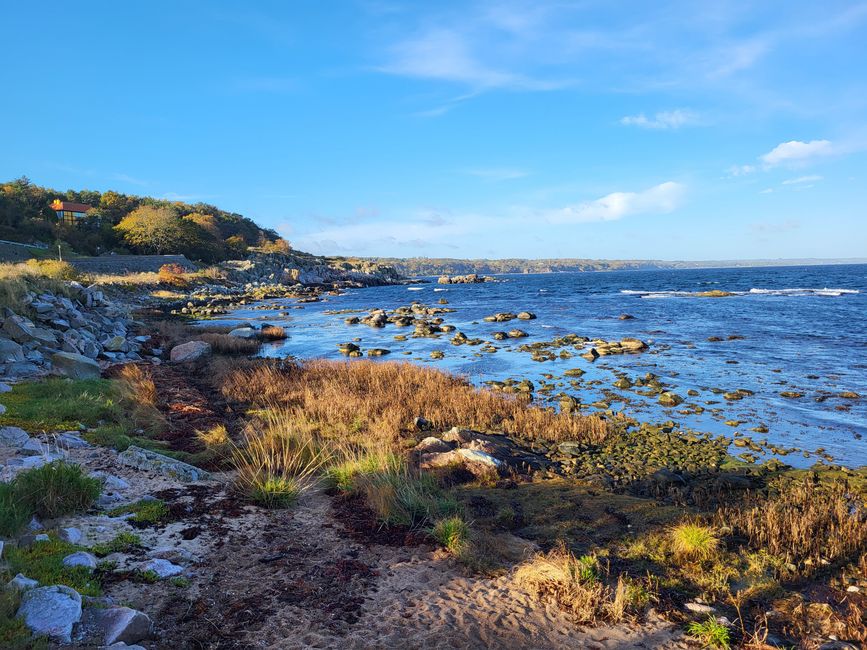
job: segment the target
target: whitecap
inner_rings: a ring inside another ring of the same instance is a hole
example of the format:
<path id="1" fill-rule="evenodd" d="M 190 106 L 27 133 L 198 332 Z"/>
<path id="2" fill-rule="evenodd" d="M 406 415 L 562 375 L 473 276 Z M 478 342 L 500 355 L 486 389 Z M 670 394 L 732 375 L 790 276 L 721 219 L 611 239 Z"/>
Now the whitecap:
<path id="1" fill-rule="evenodd" d="M 408 290 L 411 291 L 419 291 L 423 290 L 423 287 L 408 287 Z"/>

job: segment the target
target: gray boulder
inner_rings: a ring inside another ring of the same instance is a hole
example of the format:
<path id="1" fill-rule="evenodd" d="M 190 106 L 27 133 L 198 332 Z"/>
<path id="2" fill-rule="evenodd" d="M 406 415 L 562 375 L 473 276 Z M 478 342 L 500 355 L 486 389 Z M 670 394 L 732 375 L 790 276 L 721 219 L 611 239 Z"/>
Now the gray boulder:
<path id="1" fill-rule="evenodd" d="M 57 352 L 52 355 L 51 360 L 55 370 L 61 374 L 74 379 L 90 379 L 99 378 L 101 373 L 100 367 L 98 363 L 89 357 L 79 354 L 68 352 Z"/>
<path id="2" fill-rule="evenodd" d="M 111 646 L 121 643 L 126 644 L 135 643 L 149 637 L 152 631 L 152 621 L 145 613 L 127 607 L 112 607 L 101 611 L 98 620 L 98 624 L 104 635 L 104 644 Z"/>
<path id="3" fill-rule="evenodd" d="M 79 551 L 63 557 L 62 564 L 67 567 L 83 567 L 90 570 L 96 569 L 97 564 L 97 560 L 95 556 L 89 553 L 83 551 Z"/>
<path id="4" fill-rule="evenodd" d="M 47 636 L 56 641 L 70 643 L 73 626 L 80 621 L 82 613 L 82 598 L 75 590 L 63 585 L 56 585 L 31 589 L 24 593 L 17 615 L 36 636 Z"/>
<path id="5" fill-rule="evenodd" d="M 26 431 L 17 427 L 6 427 L 0 428 L 0 447 L 5 446 L 5 447 L 22 448 L 30 439 L 30 438 Z"/>
<path id="6" fill-rule="evenodd" d="M 82 532 L 78 528 L 72 527 L 58 529 L 58 536 L 61 540 L 73 544 L 78 544 L 82 538 Z"/>
<path id="7" fill-rule="evenodd" d="M 197 340 L 188 342 L 174 347 L 170 353 L 170 360 L 174 363 L 185 363 L 195 361 L 207 356 L 211 353 L 211 347 L 209 343 Z"/>
<path id="8" fill-rule="evenodd" d="M 138 469 L 154 471 L 171 477 L 181 481 L 198 481 L 210 478 L 210 474 L 206 471 L 194 466 L 153 451 L 147 450 L 133 445 L 123 452 L 119 454 L 117 458 L 120 463 Z"/>
<path id="9" fill-rule="evenodd" d="M 229 336 L 237 338 L 248 339 L 252 339 L 257 336 L 257 332 L 254 328 L 250 327 L 242 327 L 240 328 L 234 329 L 229 332 Z"/>
<path id="10" fill-rule="evenodd" d="M 19 344 L 7 338 L 0 338 L 0 363 L 5 363 L 24 362 L 25 360 L 23 349 Z"/>
<path id="11" fill-rule="evenodd" d="M 8 582 L 6 586 L 7 589 L 14 589 L 23 592 L 38 587 L 39 583 L 36 580 L 28 578 L 19 572 L 15 577 Z"/>
<path id="12" fill-rule="evenodd" d="M 183 567 L 175 564 L 168 560 L 159 558 L 151 560 L 144 565 L 143 570 L 148 571 L 152 571 L 162 579 L 179 575 L 184 571 Z"/>

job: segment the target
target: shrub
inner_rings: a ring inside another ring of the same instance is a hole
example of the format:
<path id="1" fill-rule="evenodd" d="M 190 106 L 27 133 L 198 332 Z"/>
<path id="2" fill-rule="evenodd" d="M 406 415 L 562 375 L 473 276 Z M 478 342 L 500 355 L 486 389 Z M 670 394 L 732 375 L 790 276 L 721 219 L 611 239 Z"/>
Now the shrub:
<path id="1" fill-rule="evenodd" d="M 711 615 L 705 621 L 697 622 L 691 622 L 687 627 L 687 633 L 708 647 L 714 648 L 727 649 L 731 647 L 730 634 L 728 628 L 720 623 Z"/>
<path id="2" fill-rule="evenodd" d="M 670 541 L 672 550 L 675 556 L 683 559 L 703 561 L 711 558 L 717 553 L 719 546 L 719 540 L 712 528 L 696 523 L 685 522 L 677 525 L 670 530 Z"/>
<path id="3" fill-rule="evenodd" d="M 101 480 L 87 476 L 79 466 L 60 461 L 56 461 L 21 473 L 13 480 L 13 491 L 22 503 L 38 516 L 48 518 L 54 518 L 64 515 L 87 510 L 99 496 L 102 488 Z"/>
<path id="4" fill-rule="evenodd" d="M 175 263 L 161 265 L 158 273 L 158 277 L 160 284 L 181 288 L 186 287 L 190 284 L 186 276 L 186 271 L 183 266 Z"/>
<path id="5" fill-rule="evenodd" d="M 26 266 L 36 274 L 53 280 L 64 281 L 69 281 L 78 280 L 80 276 L 76 268 L 67 262 L 56 260 L 39 260 L 31 259 L 26 262 Z"/>
<path id="6" fill-rule="evenodd" d="M 255 338 L 247 339 L 231 336 L 227 334 L 210 332 L 201 334 L 198 338 L 210 344 L 214 353 L 218 354 L 235 355 L 233 354 L 246 355 L 252 355 L 257 353 L 261 346 L 261 340 Z"/>
<path id="7" fill-rule="evenodd" d="M 0 483 L 0 537 L 11 537 L 17 534 L 28 522 L 33 514 L 32 509 L 18 498 L 14 486 L 8 483 Z"/>
<path id="8" fill-rule="evenodd" d="M 470 529 L 468 524 L 459 516 L 453 516 L 445 519 L 438 520 L 431 530 L 432 537 L 441 545 L 454 554 L 460 554 L 465 548 L 469 542 L 470 536 Z"/>

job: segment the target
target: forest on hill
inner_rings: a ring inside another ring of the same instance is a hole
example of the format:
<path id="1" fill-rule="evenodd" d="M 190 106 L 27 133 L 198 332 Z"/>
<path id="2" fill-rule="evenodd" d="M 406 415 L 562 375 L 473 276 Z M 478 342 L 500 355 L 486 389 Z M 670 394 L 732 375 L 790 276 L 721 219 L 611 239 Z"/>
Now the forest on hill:
<path id="1" fill-rule="evenodd" d="M 141 254 L 179 253 L 193 259 L 211 263 L 244 256 L 251 247 L 279 252 L 289 250 L 289 246 L 275 231 L 262 228 L 249 218 L 202 202 L 193 204 L 144 196 L 130 195 L 114 191 L 71 190 L 61 191 L 37 185 L 24 177 L 0 184 L 0 239 L 26 243 L 65 244 L 78 254 L 97 255 L 109 252 Z M 74 224 L 62 222 L 50 205 L 56 200 L 86 204 L 93 207 Z"/>

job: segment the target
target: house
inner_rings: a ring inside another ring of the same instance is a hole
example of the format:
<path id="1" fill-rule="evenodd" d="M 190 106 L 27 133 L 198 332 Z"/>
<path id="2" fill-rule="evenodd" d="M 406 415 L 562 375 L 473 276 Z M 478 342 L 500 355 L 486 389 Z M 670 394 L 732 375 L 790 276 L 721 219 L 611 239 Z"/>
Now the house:
<path id="1" fill-rule="evenodd" d="M 86 204 L 64 201 L 57 199 L 51 203 L 51 209 L 55 211 L 59 220 L 63 223 L 71 225 L 76 225 L 80 219 L 84 218 L 87 212 L 94 208 Z"/>

